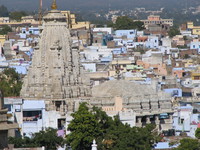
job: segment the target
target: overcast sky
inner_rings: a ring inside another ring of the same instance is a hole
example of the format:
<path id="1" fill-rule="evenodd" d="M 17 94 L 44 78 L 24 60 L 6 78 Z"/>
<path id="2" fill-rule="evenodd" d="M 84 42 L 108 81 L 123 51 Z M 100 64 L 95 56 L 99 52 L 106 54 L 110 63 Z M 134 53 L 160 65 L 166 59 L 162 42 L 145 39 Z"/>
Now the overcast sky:
<path id="1" fill-rule="evenodd" d="M 76 11 L 82 9 L 87 10 L 94 9 L 92 10 L 103 9 L 107 9 L 110 3 L 111 8 L 131 9 L 135 7 L 145 7 L 149 9 L 158 9 L 162 7 L 165 7 L 173 9 L 182 8 L 186 6 L 188 7 L 192 6 L 192 5 L 196 7 L 196 6 L 200 5 L 200 0 L 57 0 L 58 5 L 58 9 L 63 10 L 74 10 Z M 2 4 L 6 6 L 10 11 L 19 10 L 24 10 L 37 11 L 39 6 L 39 1 L 41 0 L 0 0 L 0 5 Z M 53 0 L 43 0 L 43 9 L 47 9 L 48 8 L 50 9 L 51 4 Z"/>

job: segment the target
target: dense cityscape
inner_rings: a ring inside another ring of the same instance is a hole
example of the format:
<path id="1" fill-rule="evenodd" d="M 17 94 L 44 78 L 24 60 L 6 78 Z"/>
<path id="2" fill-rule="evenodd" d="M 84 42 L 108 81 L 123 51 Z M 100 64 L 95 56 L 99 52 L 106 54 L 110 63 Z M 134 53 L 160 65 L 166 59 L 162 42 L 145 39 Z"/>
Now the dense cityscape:
<path id="1" fill-rule="evenodd" d="M 57 0 L 52 0 L 51 6 L 44 6 L 42 0 L 38 0 L 40 4 L 37 13 L 25 11 L 11 11 L 5 6 L 0 4 L 0 150 L 105 150 L 200 150 L 200 29 L 198 16 L 200 16 L 200 7 L 196 7 L 187 5 L 181 10 L 179 15 L 168 12 L 163 8 L 150 10 L 150 7 L 137 7 L 131 10 L 113 9 L 111 4 L 108 5 L 108 11 L 97 11 L 86 15 L 68 10 L 60 10 Z M 49 7 L 48 11 L 43 9 Z"/>

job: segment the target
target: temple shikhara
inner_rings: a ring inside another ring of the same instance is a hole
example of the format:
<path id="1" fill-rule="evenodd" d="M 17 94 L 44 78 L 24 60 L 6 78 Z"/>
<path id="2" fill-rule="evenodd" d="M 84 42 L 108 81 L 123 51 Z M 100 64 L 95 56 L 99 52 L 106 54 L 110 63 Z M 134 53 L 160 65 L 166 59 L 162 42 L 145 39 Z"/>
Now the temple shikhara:
<path id="1" fill-rule="evenodd" d="M 55 0 L 52 5 L 52 9 L 47 15 L 43 17 L 43 22 L 41 36 L 38 47 L 36 47 L 34 53 L 31 66 L 30 67 L 27 75 L 24 80 L 23 86 L 21 92 L 21 97 L 26 100 L 32 100 L 30 99 L 39 100 L 44 100 L 48 103 L 52 103 L 54 101 L 59 101 L 63 104 L 68 104 L 71 102 L 67 99 L 74 99 L 82 97 L 86 97 L 91 96 L 90 87 L 90 83 L 86 76 L 85 78 L 83 71 L 83 68 L 80 64 L 79 51 L 77 48 L 72 46 L 72 42 L 70 37 L 70 33 L 66 22 L 66 18 L 57 8 Z"/>

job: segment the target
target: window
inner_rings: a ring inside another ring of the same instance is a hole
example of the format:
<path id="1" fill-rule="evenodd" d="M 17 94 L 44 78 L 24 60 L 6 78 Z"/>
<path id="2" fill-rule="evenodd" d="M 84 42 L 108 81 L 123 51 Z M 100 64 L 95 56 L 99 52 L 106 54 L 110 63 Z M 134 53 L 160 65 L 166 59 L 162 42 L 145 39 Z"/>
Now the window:
<path id="1" fill-rule="evenodd" d="M 199 76 L 194 76 L 194 80 L 199 80 L 200 78 Z"/>
<path id="2" fill-rule="evenodd" d="M 178 124 L 183 124 L 184 123 L 184 119 L 179 117 L 178 122 Z"/>
<path id="3" fill-rule="evenodd" d="M 200 93 L 197 93 L 196 96 L 199 97 L 200 97 Z"/>
<path id="4" fill-rule="evenodd" d="M 183 124 L 184 123 L 184 119 L 181 119 L 181 124 Z"/>
<path id="5" fill-rule="evenodd" d="M 56 110 L 56 111 L 60 111 L 61 101 L 57 101 L 55 102 Z"/>
<path id="6" fill-rule="evenodd" d="M 64 129 L 66 120 L 64 119 L 58 119 L 58 129 L 60 130 Z"/>
<path id="7" fill-rule="evenodd" d="M 37 120 L 42 118 L 42 111 L 40 110 L 35 110 L 33 111 L 23 111 L 23 120 L 26 121 L 37 121 Z"/>
<path id="8" fill-rule="evenodd" d="M 172 94 L 172 96 L 178 96 L 178 92 L 179 94 L 178 90 L 174 90 Z"/>

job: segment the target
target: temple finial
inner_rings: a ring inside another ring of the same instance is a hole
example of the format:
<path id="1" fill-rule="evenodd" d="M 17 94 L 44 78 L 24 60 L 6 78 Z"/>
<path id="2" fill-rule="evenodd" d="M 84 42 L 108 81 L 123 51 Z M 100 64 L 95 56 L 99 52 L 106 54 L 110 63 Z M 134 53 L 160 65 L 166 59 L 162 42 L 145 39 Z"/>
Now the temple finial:
<path id="1" fill-rule="evenodd" d="M 52 10 L 56 10 L 57 8 L 56 0 L 53 0 L 53 2 L 51 8 Z"/>

